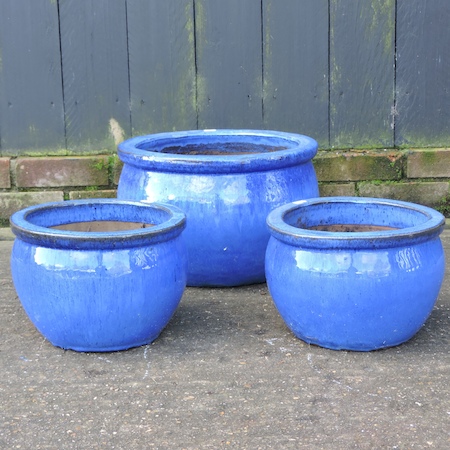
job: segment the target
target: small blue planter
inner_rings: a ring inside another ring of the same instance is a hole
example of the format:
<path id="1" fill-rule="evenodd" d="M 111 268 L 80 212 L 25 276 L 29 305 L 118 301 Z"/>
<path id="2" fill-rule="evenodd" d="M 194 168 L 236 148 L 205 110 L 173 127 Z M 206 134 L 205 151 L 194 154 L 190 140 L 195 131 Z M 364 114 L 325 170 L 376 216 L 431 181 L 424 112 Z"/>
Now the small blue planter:
<path id="1" fill-rule="evenodd" d="M 122 199 L 143 200 L 173 204 L 185 212 L 187 217 L 186 240 L 188 251 L 188 286 L 233 286 L 265 281 L 264 266 L 264 257 L 269 235 L 265 222 L 268 213 L 277 206 L 298 199 L 318 196 L 318 184 L 311 160 L 317 152 L 317 142 L 307 136 L 270 131 L 234 130 L 198 130 L 136 137 L 120 144 L 118 150 L 119 157 L 124 163 L 118 187 L 118 197 Z"/>
<path id="2" fill-rule="evenodd" d="M 445 224 L 444 216 L 432 209 L 411 203 L 382 199 L 333 197 L 306 200 L 283 205 L 270 213 L 267 220 L 271 235 L 266 254 L 266 271 L 268 287 L 279 313 L 295 335 L 306 342 L 333 349 L 368 351 L 400 344 L 411 338 L 425 322 L 435 304 L 443 279 L 445 266 L 444 253 L 439 236 Z"/>
<path id="3" fill-rule="evenodd" d="M 11 263 L 13 281 L 20 300 L 28 316 L 40 332 L 55 346 L 80 351 L 114 351 L 147 344 L 155 339 L 166 325 L 180 302 L 186 283 L 186 250 L 180 234 L 185 226 L 185 215 L 175 207 L 157 204 L 147 205 L 133 202 L 99 199 L 50 203 L 31 207 L 15 213 L 11 218 L 11 227 L 16 237 L 12 250 Z M 79 231 L 88 228 L 110 231 Z"/>

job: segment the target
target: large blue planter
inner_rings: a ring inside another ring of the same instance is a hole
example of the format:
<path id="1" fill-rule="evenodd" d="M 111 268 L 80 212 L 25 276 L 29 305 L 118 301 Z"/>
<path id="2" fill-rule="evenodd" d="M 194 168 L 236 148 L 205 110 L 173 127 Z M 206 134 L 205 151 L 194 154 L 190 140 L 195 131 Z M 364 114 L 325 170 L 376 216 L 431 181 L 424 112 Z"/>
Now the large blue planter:
<path id="1" fill-rule="evenodd" d="M 316 141 L 306 136 L 270 131 L 230 130 L 206 130 L 156 134 L 134 138 L 119 144 L 118 153 L 124 164 L 118 187 L 118 197 L 122 199 L 141 200 L 169 203 L 177 206 L 187 214 L 187 225 L 185 233 L 188 250 L 188 285 L 199 286 L 230 286 L 263 282 L 265 278 L 264 271 L 264 255 L 269 236 L 265 221 L 268 213 L 277 206 L 298 199 L 318 196 L 318 184 L 311 160 L 318 150 Z"/>
<path id="2" fill-rule="evenodd" d="M 366 351 L 397 345 L 410 339 L 422 326 L 432 310 L 443 280 L 445 263 L 443 249 L 439 236 L 445 224 L 444 216 L 432 209 L 410 203 L 383 199 L 334 197 L 300 201 L 281 206 L 269 214 L 267 221 L 272 236 L 268 245 L 266 257 L 267 283 L 274 302 L 281 316 L 296 336 L 307 342 L 329 348 Z"/>
<path id="3" fill-rule="evenodd" d="M 180 234 L 185 226 L 185 215 L 173 206 L 151 205 L 102 199 L 51 203 L 31 207 L 15 213 L 11 218 L 11 227 L 16 237 L 12 250 L 11 263 L 13 281 L 20 300 L 28 316 L 40 332 L 55 346 L 80 351 L 114 351 L 147 344 L 156 338 L 171 318 L 181 299 L 186 283 L 186 250 Z"/>

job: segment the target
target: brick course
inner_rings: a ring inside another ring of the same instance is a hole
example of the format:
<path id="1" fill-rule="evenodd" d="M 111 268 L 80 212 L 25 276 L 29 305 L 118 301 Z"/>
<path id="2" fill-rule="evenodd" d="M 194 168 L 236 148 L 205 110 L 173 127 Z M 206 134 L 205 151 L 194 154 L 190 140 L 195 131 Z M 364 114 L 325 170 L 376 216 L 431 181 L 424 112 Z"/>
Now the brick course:
<path id="1" fill-rule="evenodd" d="M 116 158 L 113 163 L 112 168 L 112 178 L 113 184 L 118 185 L 121 172 L 123 167 L 123 163 L 117 158 Z"/>
<path id="2" fill-rule="evenodd" d="M 95 198 L 116 198 L 116 190 L 111 189 L 109 190 L 84 190 L 70 191 L 68 195 L 69 199 L 72 200 L 86 199 Z"/>
<path id="3" fill-rule="evenodd" d="M 439 207 L 444 200 L 448 197 L 450 190 L 450 183 L 445 181 L 429 182 L 415 181 L 397 182 L 381 184 L 366 182 L 360 183 L 358 187 L 359 195 L 363 197 L 368 197 L 387 198 L 408 201 L 434 207 Z"/>
<path id="4" fill-rule="evenodd" d="M 41 192 L 0 192 L 0 222 L 6 222 L 13 213 L 21 209 L 37 204 L 56 201 L 61 201 L 64 199 L 64 195 L 63 191 L 45 191 Z"/>
<path id="5" fill-rule="evenodd" d="M 313 160 L 316 172 L 320 181 L 335 182 L 373 180 L 397 180 L 401 179 L 403 170 L 405 153 L 397 151 L 373 151 L 353 150 L 351 151 L 321 151 Z"/>
<path id="6" fill-rule="evenodd" d="M 340 196 L 356 196 L 356 183 L 319 183 L 319 192 L 321 197 Z"/>
<path id="7" fill-rule="evenodd" d="M 320 151 L 313 161 L 319 181 L 320 196 L 363 196 L 391 198 L 409 201 L 434 207 L 450 214 L 450 149 L 415 149 L 413 150 L 362 150 Z M 40 157 L 0 157 L 0 221 L 5 225 L 10 215 L 15 211 L 34 204 L 69 199 L 115 197 L 123 163 L 115 156 L 102 155 L 96 156 Z"/>
<path id="8" fill-rule="evenodd" d="M 2 157 L 0 159 L 0 188 L 6 188 L 6 189 L 11 187 L 10 172 L 10 158 Z"/>
<path id="9" fill-rule="evenodd" d="M 433 178 L 446 178 L 450 176 L 450 149 L 428 149 L 424 150 L 415 150 L 410 152 L 407 159 L 407 178 L 422 178 L 426 177 Z"/>
<path id="10" fill-rule="evenodd" d="M 39 188 L 73 186 L 101 186 L 108 185 L 109 181 L 108 168 L 108 157 L 104 156 L 98 157 L 49 157 L 45 158 L 27 157 L 19 158 L 13 162 L 13 173 L 15 178 L 16 186 L 20 188 L 29 188 L 34 187 Z"/>

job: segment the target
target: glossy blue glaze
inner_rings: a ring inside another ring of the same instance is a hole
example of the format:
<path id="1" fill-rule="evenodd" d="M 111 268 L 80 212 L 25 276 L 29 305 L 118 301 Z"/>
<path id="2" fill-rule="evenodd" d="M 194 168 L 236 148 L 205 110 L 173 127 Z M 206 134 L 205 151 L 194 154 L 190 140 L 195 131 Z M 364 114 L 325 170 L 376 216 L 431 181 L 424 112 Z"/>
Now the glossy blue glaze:
<path id="1" fill-rule="evenodd" d="M 206 130 L 156 134 L 134 138 L 119 144 L 119 157 L 124 163 L 118 187 L 118 197 L 122 199 L 145 200 L 174 204 L 187 214 L 187 227 L 185 233 L 188 250 L 188 286 L 233 286 L 265 281 L 264 266 L 264 257 L 269 235 L 265 222 L 268 213 L 277 206 L 298 199 L 318 196 L 318 184 L 311 160 L 317 152 L 316 140 L 300 135 L 269 131 L 233 130 Z"/>
<path id="2" fill-rule="evenodd" d="M 444 276 L 445 262 L 443 249 L 439 236 L 445 224 L 444 216 L 432 209 L 407 202 L 371 198 L 329 197 L 295 202 L 281 206 L 270 213 L 267 220 L 271 235 L 266 254 L 266 273 L 268 286 L 274 302 L 281 316 L 296 336 L 307 342 L 328 348 L 366 351 L 398 345 L 410 339 L 421 327 L 431 312 L 437 298 Z M 311 228 L 346 224 L 395 228 L 347 232 Z"/>
<path id="3" fill-rule="evenodd" d="M 167 324 L 180 302 L 186 283 L 186 250 L 181 234 L 185 226 L 185 214 L 172 206 L 119 201 L 111 199 L 100 199 L 50 203 L 31 207 L 15 213 L 11 218 L 11 227 L 16 236 L 11 255 L 12 278 L 19 298 L 28 316 L 40 332 L 55 346 L 80 351 L 114 351 L 142 345 L 153 341 Z M 95 221 L 139 222 L 154 225 L 150 227 L 118 231 L 73 231 L 50 228 L 61 225 Z"/>

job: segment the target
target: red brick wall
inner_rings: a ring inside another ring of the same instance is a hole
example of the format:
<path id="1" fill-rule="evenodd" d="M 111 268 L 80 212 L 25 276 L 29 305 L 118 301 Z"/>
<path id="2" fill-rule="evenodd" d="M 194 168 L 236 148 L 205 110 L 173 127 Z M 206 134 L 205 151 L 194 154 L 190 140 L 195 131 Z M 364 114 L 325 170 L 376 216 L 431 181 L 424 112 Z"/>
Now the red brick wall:
<path id="1" fill-rule="evenodd" d="M 104 155 L 103 156 L 59 157 L 20 157 L 16 158 L 4 157 L 0 158 L 0 223 L 6 224 L 9 217 L 13 212 L 34 204 L 71 199 L 102 197 L 115 197 L 121 165 L 117 158 Z"/>

